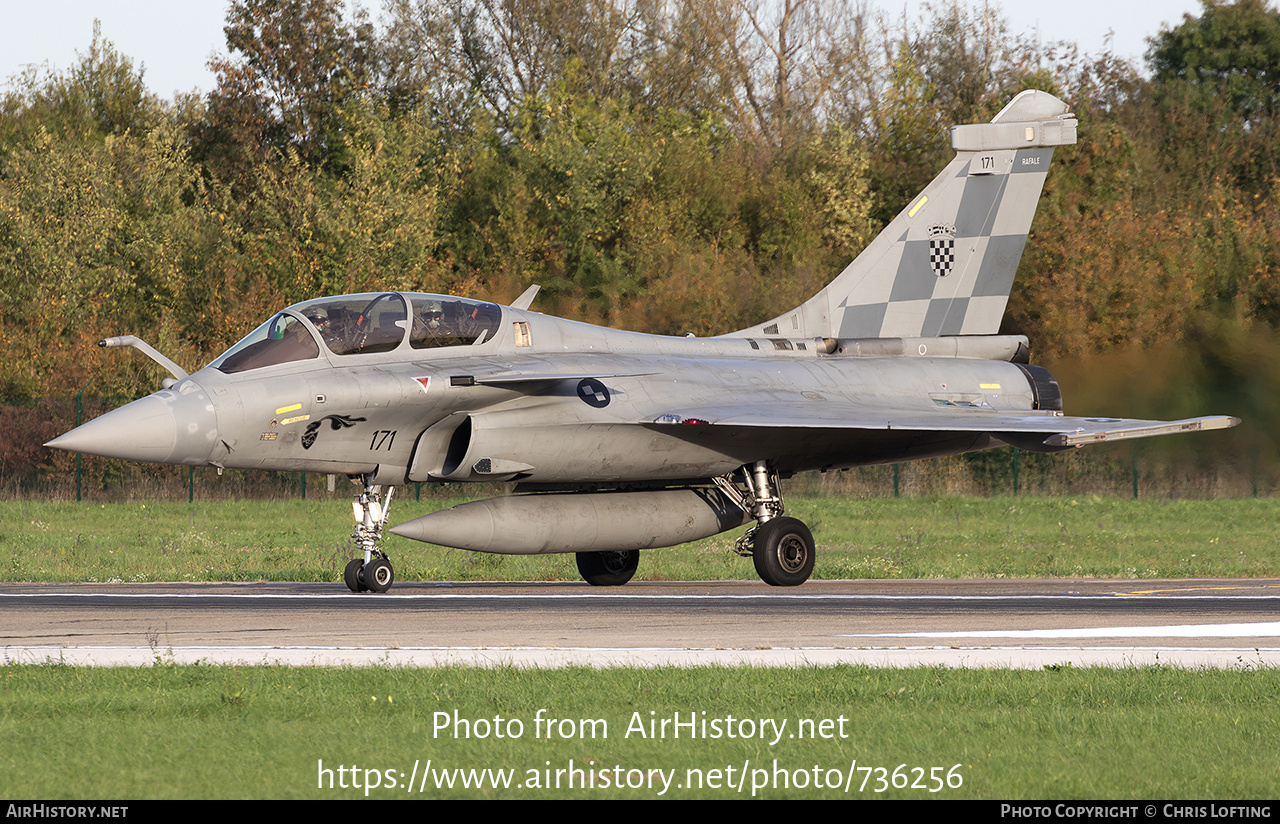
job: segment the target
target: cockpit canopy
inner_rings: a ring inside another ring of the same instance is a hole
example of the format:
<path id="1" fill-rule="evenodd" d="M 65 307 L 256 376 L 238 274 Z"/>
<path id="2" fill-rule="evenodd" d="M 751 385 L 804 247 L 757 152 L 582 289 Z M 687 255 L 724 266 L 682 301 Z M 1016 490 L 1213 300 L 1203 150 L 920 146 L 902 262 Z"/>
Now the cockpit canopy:
<path id="1" fill-rule="evenodd" d="M 323 350 L 337 357 L 391 352 L 397 349 L 418 350 L 442 347 L 477 346 L 491 341 L 499 326 L 502 312 L 497 304 L 432 294 L 387 292 L 322 298 L 293 305 L 268 320 L 209 365 L 230 374 L 282 363 L 318 358 Z"/>

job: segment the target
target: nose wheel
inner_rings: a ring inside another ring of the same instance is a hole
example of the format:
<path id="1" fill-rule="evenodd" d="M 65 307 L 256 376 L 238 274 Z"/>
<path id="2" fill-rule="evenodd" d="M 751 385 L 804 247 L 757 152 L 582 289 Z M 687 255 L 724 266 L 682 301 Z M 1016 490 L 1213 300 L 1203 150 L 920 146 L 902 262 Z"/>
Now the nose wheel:
<path id="1" fill-rule="evenodd" d="M 367 588 L 364 583 L 363 574 L 364 562 L 362 558 L 356 558 L 349 561 L 344 570 L 344 581 L 351 591 L 357 593 L 367 591 Z"/>
<path id="2" fill-rule="evenodd" d="M 383 557 L 374 559 L 368 566 L 361 558 L 352 559 L 344 569 L 344 581 L 350 590 L 355 593 L 368 592 L 385 592 L 389 590 L 395 579 L 393 567 L 389 559 Z"/>
<path id="3" fill-rule="evenodd" d="M 394 581 L 394 575 L 392 565 L 386 557 L 377 559 L 366 565 L 362 571 L 362 578 L 364 583 L 370 591 L 382 593 L 389 590 Z"/>

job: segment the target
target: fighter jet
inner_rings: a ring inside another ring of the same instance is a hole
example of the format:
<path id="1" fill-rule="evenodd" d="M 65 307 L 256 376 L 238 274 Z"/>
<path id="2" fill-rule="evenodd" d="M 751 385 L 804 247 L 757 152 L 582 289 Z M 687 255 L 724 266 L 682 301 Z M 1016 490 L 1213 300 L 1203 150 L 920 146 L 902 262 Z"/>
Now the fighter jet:
<path id="1" fill-rule="evenodd" d="M 575 553 L 582 578 L 599 587 L 625 584 L 637 569 L 640 550 L 683 544 L 755 522 L 734 545 L 770 586 L 799 586 L 813 571 L 816 544 L 807 526 L 785 513 L 781 482 L 799 472 L 898 462 L 1003 447 L 1049 452 L 1104 442 L 1234 426 L 1238 419 L 1220 416 L 1169 422 L 1064 416 L 1060 386 L 1046 369 L 1029 364 L 1027 338 L 997 333 L 1054 148 L 1075 143 L 1077 122 L 1063 102 L 1042 91 L 1023 91 L 990 122 L 951 128 L 952 161 L 841 274 L 809 301 L 757 326 L 712 338 L 658 336 L 595 326 L 533 312 L 534 286 L 509 306 L 462 297 L 390 292 L 318 298 L 285 308 L 191 376 L 133 336 L 103 340 L 101 346 L 138 346 L 173 373 L 161 390 L 98 418 L 48 443 L 60 449 L 153 463 L 341 474 L 359 483 L 352 539 L 359 553 L 344 569 L 351 591 L 387 592 L 395 578 L 383 539 L 394 487 L 411 482 L 513 482 L 510 494 L 435 511 L 389 528 L 394 535 L 439 545 L 500 554 Z"/>

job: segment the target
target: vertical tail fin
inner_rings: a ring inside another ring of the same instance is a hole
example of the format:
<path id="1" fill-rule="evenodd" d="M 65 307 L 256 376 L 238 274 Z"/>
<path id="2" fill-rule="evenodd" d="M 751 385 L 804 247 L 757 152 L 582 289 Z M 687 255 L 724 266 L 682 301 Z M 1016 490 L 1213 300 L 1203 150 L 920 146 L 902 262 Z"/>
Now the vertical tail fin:
<path id="1" fill-rule="evenodd" d="M 826 288 L 800 306 L 769 321 L 732 335 L 850 338 L 933 337 L 955 335 L 988 335 L 997 333 L 1055 146 L 1075 144 L 1077 122 L 1064 103 L 1046 92 L 1027 90 L 1017 95 L 990 123 L 953 126 L 950 139 L 957 156 Z"/>

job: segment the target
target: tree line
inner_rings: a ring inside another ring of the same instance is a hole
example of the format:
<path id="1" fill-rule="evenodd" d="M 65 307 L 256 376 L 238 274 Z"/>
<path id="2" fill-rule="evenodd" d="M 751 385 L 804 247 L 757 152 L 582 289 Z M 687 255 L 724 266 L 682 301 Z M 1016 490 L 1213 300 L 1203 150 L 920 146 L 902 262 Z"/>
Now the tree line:
<path id="1" fill-rule="evenodd" d="M 1238 414 L 1248 422 L 1213 459 L 1275 463 L 1280 367 L 1280 11 L 1263 0 L 1212 2 L 1152 37 L 1142 65 L 1011 32 L 997 7 L 927 6 L 917 19 L 887 18 L 852 0 L 389 0 L 375 18 L 336 0 L 233 0 L 213 92 L 162 100 L 147 89 L 139 66 L 99 35 L 65 72 L 34 68 L 10 81 L 0 102 L 0 399 L 11 407 L 74 394 L 89 382 L 99 395 L 136 396 L 154 389 L 161 374 L 148 360 L 92 345 L 106 335 L 137 333 L 190 369 L 203 365 L 271 313 L 292 302 L 326 294 L 389 289 L 432 291 L 509 301 L 531 283 L 542 284 L 539 310 L 648 332 L 716 334 L 751 325 L 807 298 L 843 267 L 950 158 L 946 126 L 988 120 L 1019 90 L 1038 87 L 1067 100 L 1080 119 L 1080 143 L 1057 151 L 1002 330 L 1031 337 L 1033 358 L 1060 374 L 1070 413 L 1106 412 L 1163 418 L 1212 412 Z M 29 448 L 38 439 L 10 419 L 0 426 L 0 470 L 18 473 L 48 459 Z"/>

